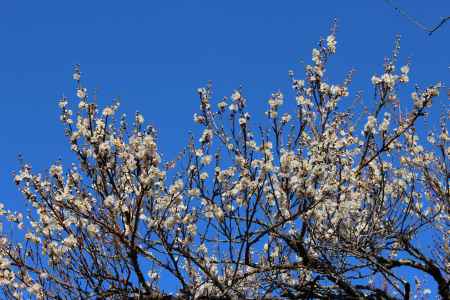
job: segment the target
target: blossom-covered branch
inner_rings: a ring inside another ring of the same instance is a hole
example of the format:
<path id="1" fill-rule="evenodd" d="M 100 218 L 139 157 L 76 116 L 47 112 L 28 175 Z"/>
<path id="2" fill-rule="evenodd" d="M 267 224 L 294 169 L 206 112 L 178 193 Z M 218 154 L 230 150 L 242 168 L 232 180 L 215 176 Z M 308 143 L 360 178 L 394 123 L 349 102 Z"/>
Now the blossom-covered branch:
<path id="1" fill-rule="evenodd" d="M 375 95 L 370 111 L 355 110 L 349 99 L 353 71 L 340 83 L 331 83 L 327 75 L 328 62 L 336 52 L 336 33 L 334 29 L 312 52 L 312 64 L 305 66 L 305 76 L 299 79 L 292 70 L 288 73 L 294 92 L 294 100 L 277 90 L 269 98 L 265 124 L 254 124 L 243 89 L 234 91 L 230 97 L 214 102 L 211 85 L 198 89 L 200 107 L 193 119 L 203 130 L 199 137 L 194 136 L 174 161 L 163 161 L 157 146 L 156 128 L 145 125 L 143 114 L 137 113 L 131 125 L 118 114 L 119 102 L 101 109 L 91 100 L 77 67 L 73 76 L 78 100 L 75 115 L 67 98 L 60 99 L 61 117 L 71 149 L 79 162 L 67 167 L 62 161 L 52 165 L 46 173 L 35 173 L 30 164 L 24 163 L 14 179 L 30 206 L 28 216 L 1 208 L 7 220 L 5 227 L 18 226 L 24 237 L 3 235 L 0 241 L 0 283 L 6 297 L 18 299 L 32 295 L 42 299 L 115 299 L 123 297 L 145 299 L 332 299 L 410 299 L 413 295 L 424 296 L 430 291 L 422 288 L 423 281 L 403 277 L 400 268 L 414 269 L 418 276 L 428 275 L 435 283 L 441 299 L 449 299 L 450 253 L 449 246 L 450 178 L 448 112 L 440 118 L 440 131 L 423 134 L 418 123 L 427 118 L 434 98 L 438 97 L 441 84 L 413 90 L 409 102 L 402 98 L 402 111 L 398 106 L 400 95 L 408 90 L 410 66 L 405 64 L 397 72 L 398 41 L 391 57 L 385 61 L 382 74 L 371 77 Z M 175 284 L 172 290 L 162 290 L 160 283 L 161 277 Z"/>

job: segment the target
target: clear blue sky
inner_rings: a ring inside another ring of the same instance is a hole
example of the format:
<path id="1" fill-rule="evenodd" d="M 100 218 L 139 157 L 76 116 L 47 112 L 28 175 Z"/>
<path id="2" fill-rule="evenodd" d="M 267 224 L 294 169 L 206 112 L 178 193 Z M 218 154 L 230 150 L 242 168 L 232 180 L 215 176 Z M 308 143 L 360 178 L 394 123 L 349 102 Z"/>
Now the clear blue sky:
<path id="1" fill-rule="evenodd" d="M 331 65 L 337 80 L 341 80 L 351 67 L 357 70 L 353 88 L 363 91 L 371 100 L 372 91 L 369 78 L 375 73 L 380 72 L 384 57 L 390 54 L 396 33 L 402 34 L 401 61 L 412 60 L 411 81 L 426 85 L 442 80 L 447 84 L 449 77 L 450 23 L 430 37 L 398 14 L 382 0 L 310 1 L 293 0 L 275 1 L 200 1 L 196 0 L 182 1 L 2 1 L 0 8 L 0 99 L 2 114 L 0 122 L 0 201 L 12 208 L 20 207 L 21 197 L 13 184 L 11 173 L 18 168 L 16 156 L 20 153 L 38 170 L 43 171 L 60 156 L 72 161 L 58 116 L 57 100 L 64 94 L 75 101 L 72 77 L 73 64 L 81 64 L 85 83 L 90 89 L 98 89 L 101 103 L 107 103 L 115 97 L 121 97 L 122 110 L 131 116 L 137 109 L 160 131 L 160 146 L 170 159 L 185 143 L 190 128 L 194 128 L 192 115 L 198 107 L 196 89 L 212 79 L 217 98 L 231 94 L 232 90 L 243 85 L 251 108 L 260 111 L 272 91 L 290 89 L 287 72 L 290 68 L 302 72 L 301 59 L 309 62 L 312 48 L 321 36 L 326 36 L 333 18 L 339 18 L 338 53 Z M 411 14 L 429 26 L 436 24 L 442 16 L 450 15 L 450 0 L 395 1 Z"/>

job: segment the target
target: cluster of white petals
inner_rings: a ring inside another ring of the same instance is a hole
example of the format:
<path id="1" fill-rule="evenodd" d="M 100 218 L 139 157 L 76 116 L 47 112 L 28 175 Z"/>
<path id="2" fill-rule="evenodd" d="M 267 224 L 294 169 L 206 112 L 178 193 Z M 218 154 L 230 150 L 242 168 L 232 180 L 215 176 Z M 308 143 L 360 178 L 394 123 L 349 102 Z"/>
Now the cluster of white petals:
<path id="1" fill-rule="evenodd" d="M 79 68 L 74 73 L 78 103 L 72 104 L 66 97 L 58 102 L 71 149 L 79 161 L 69 167 L 58 161 L 44 173 L 34 173 L 30 164 L 24 164 L 13 179 L 32 208 L 27 216 L 0 207 L 0 215 L 24 233 L 22 242 L 3 234 L 0 240 L 0 285 L 6 295 L 19 299 L 30 297 L 41 299 L 114 299 L 131 295 L 180 299 L 203 299 L 213 296 L 223 299 L 258 299 L 263 297 L 332 299 L 338 297 L 352 299 L 391 299 L 392 291 L 408 300 L 411 287 L 396 269 L 405 266 L 426 273 L 437 282 L 440 296 L 447 295 L 450 270 L 449 229 L 449 210 L 450 139 L 448 131 L 448 115 L 440 121 L 441 132 L 428 134 L 428 143 L 424 143 L 417 129 L 418 120 L 426 118 L 433 99 L 439 95 L 440 84 L 413 91 L 408 112 L 397 110 L 395 103 L 400 86 L 409 82 L 409 64 L 400 68 L 400 73 L 395 72 L 396 50 L 392 59 L 386 62 L 383 75 L 372 77 L 376 98 L 368 114 L 354 109 L 348 99 L 352 72 L 342 83 L 332 83 L 327 79 L 326 64 L 336 51 L 336 32 L 332 33 L 312 51 L 312 65 L 305 66 L 305 78 L 298 79 L 289 71 L 295 97 L 277 90 L 270 96 L 266 113 L 269 127 L 253 125 L 243 90 L 236 90 L 213 105 L 211 86 L 198 89 L 200 107 L 193 120 L 202 128 L 174 161 L 164 161 L 159 151 L 156 129 L 146 125 L 143 115 L 137 111 L 131 127 L 124 116 L 118 116 L 119 102 L 100 109 L 89 97 L 88 89 L 82 85 Z M 158 286 L 162 276 L 176 282 L 177 295 L 170 296 Z M 424 232 L 433 236 L 434 258 L 430 258 L 422 245 Z M 373 279 L 384 278 L 386 287 L 377 286 Z M 294 110 L 285 109 L 289 100 L 293 103 Z M 69 108 L 77 106 L 76 115 Z"/>

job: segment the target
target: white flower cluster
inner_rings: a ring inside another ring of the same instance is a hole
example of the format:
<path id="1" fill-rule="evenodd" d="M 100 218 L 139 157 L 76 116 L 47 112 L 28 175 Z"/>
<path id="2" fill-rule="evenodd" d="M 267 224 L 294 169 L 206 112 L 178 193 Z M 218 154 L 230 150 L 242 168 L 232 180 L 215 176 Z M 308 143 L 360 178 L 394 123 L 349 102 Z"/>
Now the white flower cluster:
<path id="1" fill-rule="evenodd" d="M 77 67 L 73 77 L 77 84 L 78 110 L 74 117 L 67 98 L 60 99 L 61 117 L 78 163 L 68 167 L 61 162 L 54 163 L 45 174 L 34 174 L 30 165 L 24 163 L 13 179 L 31 205 L 28 217 L 0 208 L 0 215 L 23 231 L 24 244 L 0 236 L 0 284 L 17 297 L 55 298 L 60 297 L 99 298 L 110 297 L 116 291 L 128 296 L 143 292 L 164 295 L 158 285 L 161 276 L 170 276 L 182 286 L 179 297 L 194 298 L 221 296 L 230 299 L 254 299 L 272 296 L 332 298 L 339 294 L 351 298 L 373 298 L 401 286 L 396 266 L 421 267 L 433 263 L 413 244 L 422 228 L 436 235 L 441 258 L 450 253 L 443 245 L 448 241 L 448 165 L 450 150 L 450 137 L 443 119 L 440 134 L 428 134 L 428 141 L 437 152 L 422 143 L 416 124 L 439 93 L 440 84 L 412 93 L 414 106 L 404 115 L 389 107 L 400 84 L 409 82 L 409 65 L 403 66 L 396 75 L 393 60 L 386 63 L 383 75 L 372 77 L 377 99 L 374 112 L 368 112 L 366 123 L 358 124 L 356 113 L 340 102 L 349 95 L 350 74 L 343 83 L 332 83 L 324 76 L 327 62 L 336 51 L 336 36 L 334 31 L 312 51 L 312 64 L 305 67 L 305 79 L 296 79 L 290 71 L 294 95 L 293 111 L 287 111 L 289 95 L 278 91 L 269 96 L 267 114 L 269 125 L 254 128 L 242 89 L 235 90 L 230 97 L 213 106 L 211 86 L 199 89 L 200 109 L 193 118 L 201 128 L 198 139 L 194 137 L 175 160 L 163 163 L 158 147 L 156 129 L 145 125 L 143 114 L 136 112 L 130 129 L 124 116 L 117 120 L 118 102 L 100 109 L 90 100 L 87 88 L 81 85 L 81 73 Z M 373 289 L 372 276 L 381 272 L 392 286 L 386 289 Z"/>

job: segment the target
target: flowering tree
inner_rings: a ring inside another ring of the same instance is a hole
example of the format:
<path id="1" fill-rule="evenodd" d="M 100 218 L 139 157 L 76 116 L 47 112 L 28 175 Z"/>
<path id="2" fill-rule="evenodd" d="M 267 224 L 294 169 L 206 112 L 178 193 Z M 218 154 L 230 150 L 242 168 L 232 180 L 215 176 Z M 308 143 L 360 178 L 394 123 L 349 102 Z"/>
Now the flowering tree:
<path id="1" fill-rule="evenodd" d="M 2 208 L 1 213 L 7 217 L 9 229 L 15 222 L 25 237 L 2 235 L 0 242 L 0 283 L 7 298 L 33 297 L 44 299 L 270 299 L 409 299 L 415 295 L 421 297 L 432 292 L 424 286 L 424 278 L 442 299 L 449 299 L 450 255 L 449 245 L 450 179 L 448 112 L 442 115 L 438 132 L 420 135 L 418 129 L 420 119 L 426 119 L 433 99 L 439 95 L 440 83 L 424 89 L 414 88 L 410 101 L 402 100 L 402 112 L 398 104 L 398 96 L 408 82 L 409 65 L 396 69 L 399 47 L 397 42 L 391 58 L 385 61 L 382 75 L 372 77 L 375 94 L 375 107 L 369 113 L 359 110 L 347 100 L 352 76 L 351 72 L 342 84 L 327 83 L 325 73 L 328 60 L 336 51 L 335 31 L 312 51 L 312 64 L 305 67 L 305 79 L 297 79 L 293 72 L 289 73 L 295 95 L 295 107 L 289 114 L 281 112 L 285 98 L 281 92 L 273 93 L 268 101 L 267 126 L 252 124 L 243 91 L 235 90 L 230 98 L 214 104 L 210 86 L 199 89 L 200 109 L 193 119 L 204 129 L 199 139 L 193 137 L 177 159 L 163 163 L 157 146 L 156 129 L 144 125 L 144 117 L 138 112 L 131 127 L 124 118 L 117 118 L 119 103 L 101 109 L 91 101 L 76 69 L 74 75 L 79 100 L 76 116 L 72 112 L 66 98 L 60 101 L 61 115 L 71 147 L 79 163 L 70 167 L 59 163 L 51 166 L 48 174 L 33 173 L 30 165 L 24 163 L 14 179 L 30 206 L 28 216 Z M 170 291 L 161 290 L 161 281 L 174 283 Z"/>

